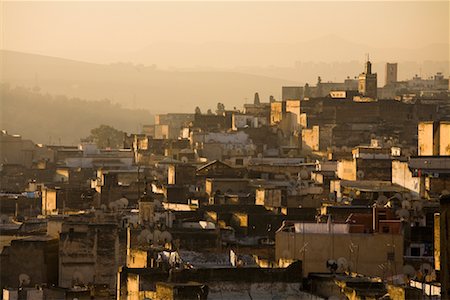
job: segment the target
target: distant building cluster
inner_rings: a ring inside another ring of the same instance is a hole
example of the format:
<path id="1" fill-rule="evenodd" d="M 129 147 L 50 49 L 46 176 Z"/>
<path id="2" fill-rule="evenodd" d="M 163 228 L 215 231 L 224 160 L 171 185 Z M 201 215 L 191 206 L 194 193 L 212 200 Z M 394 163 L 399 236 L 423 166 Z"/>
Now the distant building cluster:
<path id="1" fill-rule="evenodd" d="M 381 89 L 368 59 L 364 71 L 354 79 L 347 78 L 342 82 L 322 82 L 319 76 L 317 86 L 284 86 L 281 99 L 269 98 L 266 103 L 255 93 L 253 103 L 229 110 L 220 102 L 215 112 L 172 113 L 157 115 L 154 124 L 143 126 L 143 132 L 124 133 L 122 149 L 101 149 L 86 141 L 78 146 L 39 145 L 3 130 L 0 136 L 0 251 L 0 284 L 4 299 L 274 299 L 448 299 L 450 295 L 450 104 L 449 79 L 438 73 L 431 79 L 414 78 L 404 81 L 397 80 L 397 63 L 386 64 L 386 83 Z"/>

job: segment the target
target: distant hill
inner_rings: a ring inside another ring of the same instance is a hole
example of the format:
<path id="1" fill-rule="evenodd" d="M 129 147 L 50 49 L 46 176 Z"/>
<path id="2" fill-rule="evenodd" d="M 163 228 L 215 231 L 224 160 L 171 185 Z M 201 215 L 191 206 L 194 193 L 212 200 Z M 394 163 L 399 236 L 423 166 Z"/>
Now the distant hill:
<path id="1" fill-rule="evenodd" d="M 295 84 L 294 81 L 285 80 L 236 72 L 214 71 L 163 71 L 150 66 L 127 64 L 115 64 L 107 65 L 88 63 L 59 58 L 1 50 L 1 64 L 0 81 L 14 85 L 29 87 L 39 87 L 41 91 L 93 100 L 106 98 L 129 108 L 141 108 L 148 109 L 155 113 L 174 112 L 193 112 L 196 106 L 200 106 L 204 110 L 216 107 L 217 101 L 225 104 L 227 108 L 235 106 L 240 107 L 247 101 L 252 101 L 253 94 L 258 91 L 264 101 L 268 101 L 269 96 L 273 95 L 277 98 L 281 98 L 281 86 Z"/>
<path id="2" fill-rule="evenodd" d="M 108 125 L 126 132 L 138 132 L 143 124 L 153 123 L 153 116 L 147 110 L 136 110 L 126 109 L 117 104 L 113 104 L 109 100 L 95 101 L 87 101 L 76 98 L 68 98 L 64 96 L 54 96 L 37 92 L 30 89 L 17 87 L 13 88 L 6 84 L 0 84 L 0 129 L 5 129 L 11 134 L 18 134 L 37 143 L 64 144 L 69 144 L 73 145 L 79 143 L 81 138 L 85 138 L 90 134 L 90 130 L 102 124 Z"/>

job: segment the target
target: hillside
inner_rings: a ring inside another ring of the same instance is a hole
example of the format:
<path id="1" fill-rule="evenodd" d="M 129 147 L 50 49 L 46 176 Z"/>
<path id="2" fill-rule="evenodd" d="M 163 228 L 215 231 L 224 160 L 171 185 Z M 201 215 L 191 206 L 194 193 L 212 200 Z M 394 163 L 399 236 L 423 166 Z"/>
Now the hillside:
<path id="1" fill-rule="evenodd" d="M 203 109 L 214 108 L 217 102 L 223 102 L 227 107 L 240 106 L 247 101 L 251 101 L 254 94 L 257 90 L 265 102 L 272 94 L 278 99 L 281 95 L 281 86 L 296 84 L 292 81 L 235 72 L 215 71 L 163 71 L 151 66 L 147 66 L 128 64 L 114 64 L 108 65 L 88 63 L 52 57 L 1 50 L 0 54 L 1 60 L 1 82 L 27 87 L 39 87 L 41 91 L 92 100 L 96 100 L 105 98 L 129 108 L 141 108 L 148 109 L 155 113 L 176 112 L 193 112 L 195 107 L 199 106 Z"/>
<path id="2" fill-rule="evenodd" d="M 19 134 L 38 143 L 65 144 L 77 144 L 81 138 L 87 137 L 92 129 L 104 124 L 128 132 L 137 132 L 143 124 L 153 123 L 153 117 L 147 110 L 133 110 L 124 108 L 107 100 L 97 101 L 88 101 L 79 99 L 40 93 L 27 88 L 12 88 L 6 84 L 0 84 L 0 106 L 1 110 L 0 121 L 0 129 L 5 129 L 12 134 Z"/>

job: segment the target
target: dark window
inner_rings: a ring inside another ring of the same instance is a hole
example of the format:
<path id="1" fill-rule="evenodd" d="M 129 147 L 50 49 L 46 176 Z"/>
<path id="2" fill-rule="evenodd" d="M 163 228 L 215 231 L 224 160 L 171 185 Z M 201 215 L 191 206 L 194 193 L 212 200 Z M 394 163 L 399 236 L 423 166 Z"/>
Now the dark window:
<path id="1" fill-rule="evenodd" d="M 393 252 L 388 252 L 387 255 L 387 260 L 392 261 L 396 260 L 395 259 L 395 253 Z"/>
<path id="2" fill-rule="evenodd" d="M 418 247 L 411 247 L 411 256 L 420 256 L 420 248 Z"/>

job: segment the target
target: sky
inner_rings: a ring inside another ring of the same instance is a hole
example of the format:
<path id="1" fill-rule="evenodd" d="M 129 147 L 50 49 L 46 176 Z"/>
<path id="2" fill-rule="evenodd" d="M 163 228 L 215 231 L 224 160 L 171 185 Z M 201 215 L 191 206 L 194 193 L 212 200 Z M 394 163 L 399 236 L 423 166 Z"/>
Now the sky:
<path id="1" fill-rule="evenodd" d="M 1 1 L 1 49 L 40 54 L 98 63 L 128 62 L 158 65 L 162 67 L 189 67 L 204 65 L 215 67 L 233 67 L 245 64 L 290 65 L 295 59 L 295 49 L 305 48 L 311 41 L 319 44 L 321 39 L 347 43 L 351 47 L 362 45 L 368 49 L 377 48 L 401 48 L 411 49 L 429 45 L 449 43 L 449 1 L 422 1 L 418 2 L 402 1 L 313 1 L 298 1 L 278 2 L 263 1 L 233 2 L 206 1 L 202 2 L 110 1 L 80 1 L 76 2 L 64 1 Z M 310 53 L 304 55 L 309 60 L 323 61 L 336 59 L 336 57 L 316 57 Z M 283 49 L 294 49 L 284 56 Z"/>

